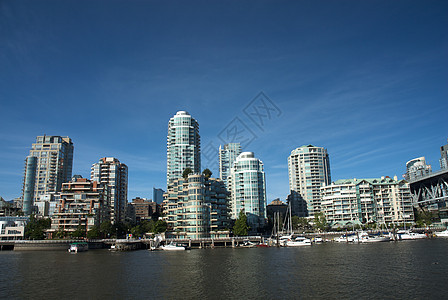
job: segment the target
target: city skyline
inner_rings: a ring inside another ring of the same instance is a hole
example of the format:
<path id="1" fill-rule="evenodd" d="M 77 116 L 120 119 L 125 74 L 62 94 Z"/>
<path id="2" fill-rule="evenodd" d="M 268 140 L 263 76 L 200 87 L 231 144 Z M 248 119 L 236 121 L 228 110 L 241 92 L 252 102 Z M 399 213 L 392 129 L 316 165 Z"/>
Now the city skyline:
<path id="1" fill-rule="evenodd" d="M 443 1 L 434 1 L 429 4 L 418 1 L 334 2 L 285 2 L 281 5 L 266 1 L 241 3 L 237 2 L 201 4 L 201 11 L 192 3 L 178 3 L 176 7 L 153 2 L 115 2 L 103 6 L 100 1 L 91 1 L 84 10 L 76 9 L 78 2 L 44 3 L 4 1 L 0 7 L 2 54 L 0 58 L 0 105 L 2 113 L 0 139 L 0 196 L 8 201 L 21 195 L 25 159 L 35 138 L 45 134 L 71 137 L 74 145 L 73 173 L 89 178 L 91 165 L 101 157 L 115 157 L 129 167 L 128 198 L 142 197 L 151 198 L 152 187 L 166 189 L 166 133 L 168 120 L 178 111 L 186 110 L 200 123 L 202 169 L 208 168 L 218 177 L 218 147 L 225 144 L 222 133 L 236 125 L 250 133 L 241 151 L 253 151 L 264 164 L 267 188 L 267 203 L 276 198 L 283 200 L 289 195 L 287 157 L 293 149 L 306 144 L 327 148 L 330 158 L 332 181 L 350 178 L 401 177 L 406 171 L 406 161 L 424 156 L 435 172 L 439 169 L 440 147 L 446 144 L 448 125 L 444 122 L 447 109 L 448 49 L 448 4 Z M 273 114 L 262 123 L 250 111 L 261 90 Z"/>

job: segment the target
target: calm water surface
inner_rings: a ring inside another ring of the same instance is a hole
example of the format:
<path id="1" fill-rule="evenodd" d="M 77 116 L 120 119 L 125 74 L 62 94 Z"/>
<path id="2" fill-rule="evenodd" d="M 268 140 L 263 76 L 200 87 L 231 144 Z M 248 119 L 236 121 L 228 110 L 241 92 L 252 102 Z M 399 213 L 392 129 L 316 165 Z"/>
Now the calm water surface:
<path id="1" fill-rule="evenodd" d="M 207 249 L 178 252 L 149 251 L 145 250 L 122 253 L 110 252 L 106 250 L 92 250 L 84 253 L 72 254 L 64 252 L 22 252 L 6 251 L 0 252 L 0 299 L 59 299 L 63 298 L 80 299 L 152 299 L 156 298 L 171 299 L 253 299 L 257 298 L 272 299 L 336 298 L 349 299 L 369 298 L 382 299 L 437 299 L 448 298 L 448 239 L 434 239 L 430 240 L 354 245 L 332 243 L 298 248 Z"/>

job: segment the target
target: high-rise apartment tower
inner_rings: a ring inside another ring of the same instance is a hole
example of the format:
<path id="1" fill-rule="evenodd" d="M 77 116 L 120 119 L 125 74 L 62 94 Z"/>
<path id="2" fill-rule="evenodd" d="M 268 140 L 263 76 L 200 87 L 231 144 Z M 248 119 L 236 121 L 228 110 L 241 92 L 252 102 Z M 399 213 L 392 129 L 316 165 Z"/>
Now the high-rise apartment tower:
<path id="1" fill-rule="evenodd" d="M 125 213 L 127 202 L 128 178 L 128 167 L 117 159 L 112 157 L 106 157 L 100 159 L 98 163 L 93 164 L 91 168 L 91 181 L 96 181 L 106 186 L 109 190 L 111 214 L 111 221 L 114 223 L 123 222 L 125 218 Z"/>
<path id="2" fill-rule="evenodd" d="M 448 167 L 448 144 L 445 145 L 440 147 L 441 158 L 440 159 L 440 168 L 443 169 L 447 169 Z"/>
<path id="3" fill-rule="evenodd" d="M 241 152 L 241 147 L 240 143 L 229 143 L 224 145 L 224 147 L 219 146 L 219 167 L 220 179 L 224 182 L 226 187 L 228 187 L 228 178 L 230 175 L 230 170 L 234 162 L 238 156 Z"/>
<path id="4" fill-rule="evenodd" d="M 23 185 L 23 210 L 26 215 L 30 215 L 32 212 L 34 201 L 37 201 L 41 195 L 57 192 L 61 191 L 62 184 L 71 181 L 73 161 L 73 153 L 74 149 L 72 141 L 69 137 L 53 136 L 45 136 L 37 136 L 36 142 L 32 144 L 32 148 L 30 151 L 30 155 L 26 158 Z"/>
<path id="5" fill-rule="evenodd" d="M 292 150 L 291 154 L 288 158 L 289 184 L 291 190 L 299 193 L 306 202 L 306 206 L 309 216 L 314 216 L 314 214 L 321 211 L 321 201 L 320 188 L 330 183 L 331 179 L 329 157 L 326 149 L 321 147 L 316 147 L 312 145 L 306 145 Z"/>
<path id="6" fill-rule="evenodd" d="M 200 145 L 199 124 L 187 111 L 178 111 L 169 121 L 168 125 L 167 148 L 167 185 L 169 186 L 172 181 L 182 176 L 183 172 L 186 168 L 190 168 L 195 173 L 200 173 L 201 164 L 200 151 Z"/>
<path id="7" fill-rule="evenodd" d="M 262 226 L 266 217 L 266 187 L 265 174 L 263 168 L 263 163 L 259 159 L 255 158 L 253 152 L 242 152 L 237 158 L 232 166 L 228 180 L 229 189 L 231 194 L 230 206 L 232 219 L 237 219 L 240 211 L 244 211 L 246 213 L 248 222 L 251 227 L 255 229 L 260 226 Z"/>
<path id="8" fill-rule="evenodd" d="M 404 175 L 405 179 L 409 182 L 425 176 L 433 172 L 432 171 L 431 165 L 427 165 L 426 162 L 425 157 L 420 157 L 411 160 L 406 163 L 406 172 Z"/>

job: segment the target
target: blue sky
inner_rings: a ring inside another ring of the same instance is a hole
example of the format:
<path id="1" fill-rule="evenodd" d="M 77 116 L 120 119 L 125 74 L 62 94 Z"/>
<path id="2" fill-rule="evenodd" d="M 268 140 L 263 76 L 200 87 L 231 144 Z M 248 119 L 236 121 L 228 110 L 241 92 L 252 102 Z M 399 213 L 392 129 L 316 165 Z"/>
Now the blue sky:
<path id="1" fill-rule="evenodd" d="M 2 0 L 0 6 L 0 195 L 7 200 L 20 196 L 25 158 L 37 134 L 71 136 L 75 145 L 74 172 L 89 178 L 91 165 L 104 156 L 114 156 L 129 166 L 129 200 L 136 196 L 152 198 L 152 186 L 166 188 L 166 137 L 168 120 L 179 110 L 187 110 L 199 121 L 202 146 L 219 145 L 221 133 L 232 126 L 236 120 L 247 127 L 255 138 L 244 150 L 251 151 L 264 162 L 269 202 L 275 198 L 284 199 L 288 193 L 287 158 L 293 148 L 306 144 L 327 147 L 330 157 L 332 179 L 403 175 L 406 161 L 424 155 L 435 170 L 439 169 L 439 148 L 448 139 L 448 1 L 440 1 L 98 1 L 22 1 Z M 262 91 L 278 109 L 258 127 L 244 112 L 247 105 Z M 217 161 L 203 158 L 203 168 L 210 167 L 218 177 Z"/>

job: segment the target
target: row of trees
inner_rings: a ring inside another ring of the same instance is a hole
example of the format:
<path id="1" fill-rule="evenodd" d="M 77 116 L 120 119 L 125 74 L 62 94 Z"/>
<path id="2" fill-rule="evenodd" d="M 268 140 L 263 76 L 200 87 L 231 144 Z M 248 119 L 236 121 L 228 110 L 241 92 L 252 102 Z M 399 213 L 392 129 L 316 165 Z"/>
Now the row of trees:
<path id="1" fill-rule="evenodd" d="M 87 238 L 91 239 L 104 238 L 121 238 L 125 237 L 128 233 L 132 234 L 134 238 L 143 237 L 144 234 L 148 233 L 152 233 L 156 234 L 161 233 L 166 231 L 167 225 L 165 221 L 161 220 L 154 220 L 143 220 L 140 224 L 134 225 L 127 223 L 119 223 L 114 225 L 109 221 L 104 222 L 99 226 L 95 226 L 87 232 Z"/>
<path id="2" fill-rule="evenodd" d="M 145 220 L 137 225 L 132 225 L 128 223 L 123 223 L 113 224 L 109 221 L 102 222 L 99 226 L 95 225 L 88 231 L 86 231 L 86 226 L 80 225 L 77 228 L 74 232 L 68 232 L 61 229 L 55 232 L 53 236 L 54 239 L 75 238 L 87 238 L 91 239 L 108 238 L 120 238 L 125 237 L 127 233 L 131 233 L 135 237 L 141 237 L 146 233 L 151 233 L 158 234 L 166 231 L 167 225 L 165 221 L 161 220 Z M 25 239 L 41 240 L 46 238 L 46 234 L 45 231 L 51 227 L 51 218 L 37 218 L 31 214 L 30 219 L 25 228 Z"/>
<path id="3" fill-rule="evenodd" d="M 182 175 L 183 178 L 186 179 L 188 178 L 188 175 L 193 173 L 193 170 L 190 168 L 185 168 Z M 205 177 L 207 179 L 211 178 L 211 177 L 213 173 L 207 168 L 205 169 L 204 169 L 202 173 Z"/>
<path id="4" fill-rule="evenodd" d="M 323 213 L 319 213 L 315 215 L 314 221 L 314 225 L 310 224 L 308 219 L 295 216 L 292 217 L 292 224 L 293 230 L 305 231 L 306 230 L 321 230 L 321 231 L 329 229 L 326 219 Z M 233 231 L 234 235 L 239 236 L 247 236 L 251 228 L 249 227 L 246 214 L 242 210 L 239 214 L 238 218 L 235 222 L 233 227 Z M 271 232 L 274 225 L 272 221 L 273 220 L 269 220 L 268 225 L 262 230 L 266 232 Z M 283 220 L 281 220 L 279 224 L 283 224 Z"/>

